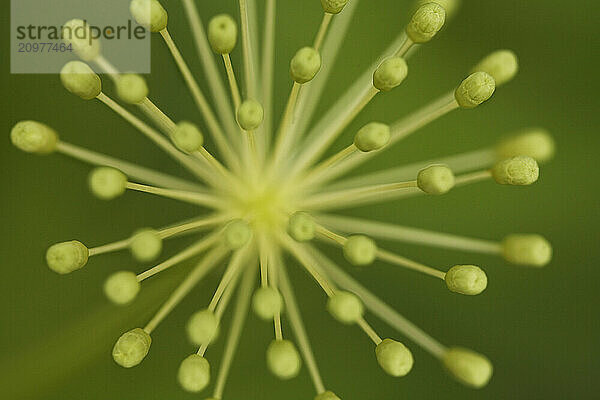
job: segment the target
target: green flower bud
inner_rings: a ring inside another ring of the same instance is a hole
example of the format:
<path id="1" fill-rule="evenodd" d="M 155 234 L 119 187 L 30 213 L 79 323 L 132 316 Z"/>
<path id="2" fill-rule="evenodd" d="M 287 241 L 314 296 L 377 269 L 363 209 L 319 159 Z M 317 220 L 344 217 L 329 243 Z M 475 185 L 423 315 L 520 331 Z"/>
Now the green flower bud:
<path id="1" fill-rule="evenodd" d="M 103 200 L 112 200 L 124 194 L 127 186 L 127 178 L 123 173 L 116 169 L 108 167 L 98 167 L 91 172 L 88 179 L 90 189 L 95 196 Z"/>
<path id="2" fill-rule="evenodd" d="M 204 309 L 193 314 L 188 321 L 186 328 L 188 336 L 191 342 L 198 346 L 203 345 L 208 345 L 218 337 L 219 333 L 219 321 L 214 313 L 208 309 Z"/>
<path id="3" fill-rule="evenodd" d="M 490 75 L 484 72 L 475 72 L 465 79 L 455 91 L 455 97 L 460 107 L 468 109 L 474 108 L 486 101 L 493 95 L 496 86 L 494 78 Z"/>
<path id="4" fill-rule="evenodd" d="M 532 157 L 518 156 L 497 163 L 492 169 L 492 174 L 495 181 L 500 184 L 507 185 L 530 185 L 537 181 L 539 177 L 539 167 L 536 161 Z"/>
<path id="5" fill-rule="evenodd" d="M 436 3 L 443 7 L 446 12 L 446 18 L 449 19 L 455 16 L 456 13 L 460 7 L 461 0 L 435 0 L 435 4 Z M 430 0 L 417 0 L 417 7 L 420 7 L 424 5 L 433 2 Z"/>
<path id="6" fill-rule="evenodd" d="M 539 163 L 547 162 L 553 158 L 555 153 L 555 142 L 549 132 L 541 128 L 531 128 L 519 132 L 515 135 L 511 136 L 500 141 L 496 147 L 496 152 L 498 159 L 505 159 L 521 155 L 531 157 Z"/>
<path id="7" fill-rule="evenodd" d="M 304 47 L 298 51 L 292 59 L 290 66 L 290 73 L 293 80 L 299 84 L 303 84 L 309 82 L 316 76 L 320 69 L 322 60 L 318 51 L 311 47 Z"/>
<path id="8" fill-rule="evenodd" d="M 510 50 L 499 50 L 490 54 L 480 61 L 472 70 L 472 72 L 486 72 L 494 78 L 496 82 L 496 86 L 502 85 L 510 81 L 515 77 L 519 70 L 518 59 L 515 53 Z"/>
<path id="9" fill-rule="evenodd" d="M 88 62 L 96 59 L 100 55 L 101 49 L 101 45 L 100 41 L 94 38 L 91 33 L 90 28 L 86 23 L 86 22 L 80 19 L 74 19 L 65 23 L 62 28 L 62 39 L 66 44 L 70 45 L 75 53 L 83 60 Z"/>
<path id="10" fill-rule="evenodd" d="M 158 0 L 132 0 L 130 4 L 130 12 L 138 24 L 144 26 L 152 32 L 159 32 L 167 27 L 168 19 L 168 15 L 166 11 L 162 6 Z"/>
<path id="11" fill-rule="evenodd" d="M 25 152 L 39 154 L 47 154 L 51 153 L 55 150 L 59 140 L 57 133 L 52 129 L 46 125 L 35 121 L 21 121 L 16 124 L 11 131 L 10 137 L 14 146 Z"/>
<path id="12" fill-rule="evenodd" d="M 131 104 L 139 104 L 148 96 L 149 90 L 145 80 L 143 77 L 137 74 L 123 74 L 125 75 L 120 75 L 116 82 L 117 93 L 120 99 L 125 102 Z"/>
<path id="13" fill-rule="evenodd" d="M 192 354 L 183 360 L 178 371 L 178 382 L 185 391 L 193 393 L 198 393 L 207 387 L 210 381 L 210 364 L 205 358 L 197 354 Z"/>
<path id="14" fill-rule="evenodd" d="M 379 364 L 384 371 L 390 375 L 396 377 L 401 377 L 407 375 L 413 367 L 414 361 L 411 351 L 401 343 L 390 339 L 384 339 L 376 348 L 376 357 Z"/>
<path id="15" fill-rule="evenodd" d="M 346 259 L 352 264 L 356 266 L 365 266 L 370 264 L 375 260 L 377 253 L 377 246 L 375 242 L 367 236 L 361 235 L 355 235 L 348 238 L 343 248 L 343 253 Z"/>
<path id="16" fill-rule="evenodd" d="M 272 320 L 277 314 L 281 313 L 283 306 L 283 301 L 279 291 L 271 287 L 261 287 L 254 293 L 252 305 L 253 305 L 253 309 L 257 316 L 264 320 Z"/>
<path id="17" fill-rule="evenodd" d="M 247 100 L 242 103 L 237 111 L 237 121 L 239 125 L 243 130 L 248 131 L 252 131 L 258 128 L 262 124 L 264 116 L 264 111 L 262 105 L 258 102 L 254 100 Z"/>
<path id="18" fill-rule="evenodd" d="M 389 143 L 391 135 L 389 126 L 385 124 L 373 122 L 366 125 L 359 130 L 355 136 L 354 140 L 354 144 L 361 152 L 369 152 L 381 149 Z"/>
<path id="19" fill-rule="evenodd" d="M 384 61 L 375 71 L 373 77 L 373 86 L 378 90 L 386 92 L 390 91 L 401 84 L 407 76 L 408 72 L 408 67 L 406 61 L 400 57 L 394 57 Z"/>
<path id="20" fill-rule="evenodd" d="M 288 227 L 288 232 L 293 239 L 300 242 L 308 241 L 312 240 L 315 236 L 315 223 L 312 217 L 309 213 L 303 212 L 296 212 L 290 216 Z"/>
<path id="21" fill-rule="evenodd" d="M 233 18 L 225 13 L 214 17 L 210 21 L 208 27 L 208 39 L 213 51 L 219 54 L 228 54 L 232 52 L 236 45 L 238 32 L 237 24 Z"/>
<path id="22" fill-rule="evenodd" d="M 325 12 L 331 14 L 339 14 L 344 8 L 348 2 L 348 0 L 321 0 L 322 5 Z"/>
<path id="23" fill-rule="evenodd" d="M 138 262 L 147 262 L 155 260 L 160 254 L 162 250 L 163 240 L 158 231 L 150 229 L 144 229 L 135 233 L 132 237 L 129 244 L 129 248 L 132 255 Z"/>
<path id="24" fill-rule="evenodd" d="M 485 272 L 478 267 L 473 265 L 458 265 L 453 267 L 446 273 L 445 280 L 448 289 L 456 293 L 467 295 L 477 295 L 481 293 L 486 289 L 488 280 Z"/>
<path id="25" fill-rule="evenodd" d="M 355 294 L 345 291 L 337 291 L 328 299 L 327 308 L 330 314 L 339 322 L 345 324 L 355 324 L 364 314 L 364 307 L 362 302 Z"/>
<path id="26" fill-rule="evenodd" d="M 444 25 L 446 17 L 446 10 L 439 4 L 430 2 L 422 6 L 416 11 L 406 29 L 406 32 L 411 41 L 415 43 L 425 43 L 431 40 Z"/>
<path id="27" fill-rule="evenodd" d="M 125 305 L 132 302 L 136 297 L 140 290 L 140 283 L 134 273 L 129 271 L 121 271 L 113 274 L 105 281 L 104 288 L 104 292 L 108 299 L 112 302 L 119 305 Z"/>
<path id="28" fill-rule="evenodd" d="M 85 266 L 88 260 L 89 254 L 89 250 L 85 245 L 78 241 L 70 241 L 68 242 L 64 242 L 53 245 L 47 250 L 46 256 L 46 260 L 49 268 L 55 272 L 61 274 L 67 274 L 75 271 Z"/>
<path id="29" fill-rule="evenodd" d="M 529 266 L 542 267 L 546 265 L 551 261 L 553 252 L 551 244 L 542 236 L 535 234 L 514 234 L 506 237 L 502 242 L 503 254 L 504 258 L 509 262 L 520 265 L 525 265 Z"/>
<path id="30" fill-rule="evenodd" d="M 148 353 L 151 345 L 152 340 L 149 334 L 141 328 L 136 328 L 123 334 L 117 341 L 113 348 L 112 355 L 113 358 L 116 363 L 125 368 L 131 368 L 141 363 Z"/>
<path id="31" fill-rule="evenodd" d="M 228 223 L 224 231 L 224 239 L 226 244 L 233 250 L 239 249 L 248 243 L 252 235 L 252 231 L 249 225 L 246 221 L 240 219 L 236 219 Z"/>
<path id="32" fill-rule="evenodd" d="M 297 376 L 301 367 L 301 361 L 300 356 L 295 346 L 291 341 L 285 340 L 273 340 L 269 346 L 266 355 L 268 368 L 274 375 L 283 380 L 291 379 Z"/>
<path id="33" fill-rule="evenodd" d="M 327 391 L 317 395 L 314 399 L 315 400 L 341 400 L 337 395 L 330 391 Z"/>
<path id="34" fill-rule="evenodd" d="M 455 186 L 455 178 L 453 172 L 449 167 L 442 165 L 432 165 L 420 171 L 417 178 L 417 184 L 420 189 L 427 194 L 438 195 L 444 194 L 450 191 Z"/>
<path id="35" fill-rule="evenodd" d="M 189 154 L 200 150 L 204 143 L 204 139 L 203 135 L 199 129 L 195 124 L 185 121 L 178 123 L 176 128 L 170 135 L 171 139 L 177 148 L 182 151 Z"/>
<path id="36" fill-rule="evenodd" d="M 85 63 L 78 61 L 71 61 L 62 68 L 60 75 L 61 81 L 64 87 L 70 92 L 80 97 L 85 100 L 91 100 L 96 98 L 102 91 L 102 83 L 99 76 Z"/>
<path id="37" fill-rule="evenodd" d="M 475 388 L 483 388 L 489 381 L 493 372 L 493 367 L 490 361 L 485 356 L 463 348 L 455 347 L 447 350 L 442 359 L 442 362 L 446 369 L 459 381 L 468 386 Z"/>

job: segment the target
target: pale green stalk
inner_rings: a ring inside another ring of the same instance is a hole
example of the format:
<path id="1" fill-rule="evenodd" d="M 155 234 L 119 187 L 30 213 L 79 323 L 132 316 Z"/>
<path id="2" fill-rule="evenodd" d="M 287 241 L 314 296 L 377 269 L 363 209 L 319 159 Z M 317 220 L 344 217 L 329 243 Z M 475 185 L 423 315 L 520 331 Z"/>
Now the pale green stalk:
<path id="1" fill-rule="evenodd" d="M 276 17 L 276 0 L 266 0 L 265 28 L 263 42 L 262 77 L 262 101 L 264 110 L 263 135 L 266 151 L 270 146 L 270 142 L 272 138 L 272 132 L 274 120 L 273 115 L 273 102 L 275 55 L 275 39 Z"/>
<path id="2" fill-rule="evenodd" d="M 224 207 L 223 203 L 218 197 L 209 194 L 167 189 L 129 182 L 127 184 L 127 189 L 142 192 L 185 202 L 192 204 L 216 208 L 220 209 Z"/>

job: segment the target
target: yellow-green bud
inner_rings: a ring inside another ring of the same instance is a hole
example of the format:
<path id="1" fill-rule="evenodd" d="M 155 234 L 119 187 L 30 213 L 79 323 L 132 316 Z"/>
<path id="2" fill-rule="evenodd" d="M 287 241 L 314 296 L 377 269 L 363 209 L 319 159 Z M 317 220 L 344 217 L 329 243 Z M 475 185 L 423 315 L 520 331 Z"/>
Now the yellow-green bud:
<path id="1" fill-rule="evenodd" d="M 326 391 L 317 395 L 314 399 L 315 400 L 341 400 L 337 395 L 330 391 Z"/>
<path id="2" fill-rule="evenodd" d="M 116 82 L 117 93 L 120 99 L 125 102 L 131 104 L 139 104 L 148 96 L 149 90 L 145 80 L 143 77 L 137 74 L 123 74 L 125 75 L 120 75 Z"/>
<path id="3" fill-rule="evenodd" d="M 152 340 L 149 334 L 141 328 L 136 328 L 121 335 L 113 347 L 112 356 L 116 363 L 125 368 L 131 368 L 140 364 L 149 352 Z"/>
<path id="4" fill-rule="evenodd" d="M 369 152 L 381 149 L 389 143 L 391 135 L 389 126 L 382 123 L 372 122 L 362 127 L 355 136 L 354 140 L 354 144 L 361 152 Z"/>
<path id="5" fill-rule="evenodd" d="M 69 241 L 53 245 L 47 250 L 46 259 L 48 267 L 55 272 L 61 274 L 67 274 L 75 271 L 85 266 L 88 260 L 89 254 L 89 250 L 85 245 L 78 241 Z"/>
<path id="6" fill-rule="evenodd" d="M 502 242 L 503 254 L 504 258 L 508 261 L 515 264 L 542 267 L 546 265 L 551 261 L 553 252 L 551 244 L 542 236 L 535 234 L 514 234 L 506 237 Z"/>
<path id="7" fill-rule="evenodd" d="M 455 184 L 455 177 L 451 169 L 444 165 L 432 165 L 422 170 L 418 173 L 417 182 L 418 187 L 424 192 L 428 194 L 437 195 L 445 194 L 453 188 Z"/>
<path id="8" fill-rule="evenodd" d="M 316 76 L 320 69 L 322 60 L 318 51 L 311 47 L 304 47 L 297 52 L 291 61 L 290 68 L 290 73 L 293 80 L 299 84 L 303 84 L 309 82 Z"/>
<path id="9" fill-rule="evenodd" d="M 546 129 L 539 128 L 530 128 L 521 131 L 512 136 L 505 138 L 498 143 L 495 150 L 498 158 L 500 160 L 521 155 L 531 157 L 539 163 L 547 162 L 553 158 L 555 153 L 555 141 Z"/>
<path id="10" fill-rule="evenodd" d="M 325 12 L 331 14 L 337 14 L 341 12 L 344 8 L 348 2 L 348 0 L 321 0 L 322 5 Z"/>
<path id="11" fill-rule="evenodd" d="M 309 213 L 303 212 L 296 212 L 290 216 L 288 227 L 288 232 L 293 239 L 300 242 L 308 241 L 312 240 L 315 236 L 315 223 L 312 217 Z"/>
<path id="12" fill-rule="evenodd" d="M 413 356 L 410 350 L 401 343 L 391 339 L 384 339 L 376 348 L 376 357 L 379 364 L 384 371 L 390 375 L 396 377 L 401 377 L 407 375 L 412 369 L 414 362 Z"/>
<path id="13" fill-rule="evenodd" d="M 224 239 L 227 246 L 234 250 L 240 249 L 242 247 L 249 241 L 252 235 L 252 231 L 249 225 L 246 221 L 240 219 L 236 219 L 228 223 L 224 231 Z"/>
<path id="14" fill-rule="evenodd" d="M 238 32 L 237 24 L 231 16 L 226 14 L 222 14 L 214 17 L 210 20 L 208 27 L 208 39 L 213 51 L 219 54 L 228 54 L 232 52 L 236 45 Z"/>
<path id="15" fill-rule="evenodd" d="M 439 4 L 430 2 L 423 5 L 416 11 L 406 29 L 406 32 L 411 41 L 415 43 L 425 43 L 431 40 L 439 31 L 444 25 L 446 17 L 446 10 Z"/>
<path id="16" fill-rule="evenodd" d="M 373 85 L 377 90 L 388 92 L 398 86 L 404 81 L 408 74 L 408 67 L 406 61 L 401 57 L 394 57 L 384 61 L 375 71 L 373 77 Z"/>
<path id="17" fill-rule="evenodd" d="M 198 393 L 207 387 L 210 381 L 210 364 L 205 358 L 197 354 L 192 354 L 183 360 L 178 371 L 178 382 L 185 391 L 193 393 Z"/>
<path id="18" fill-rule="evenodd" d="M 140 284 L 135 274 L 129 271 L 121 271 L 113 274 L 104 282 L 104 292 L 108 299 L 112 302 L 119 305 L 125 305 L 131 303 L 136 297 L 140 290 Z"/>
<path id="19" fill-rule="evenodd" d="M 126 190 L 127 182 L 127 178 L 123 173 L 116 169 L 108 167 L 98 167 L 91 172 L 88 179 L 90 189 L 95 196 L 103 200 L 112 200 L 124 194 Z"/>
<path id="20" fill-rule="evenodd" d="M 257 316 L 264 320 L 272 320 L 276 315 L 281 313 L 283 306 L 283 301 L 279 291 L 271 287 L 262 287 L 257 289 L 253 296 L 253 302 L 252 300 L 253 309 Z"/>
<path id="21" fill-rule="evenodd" d="M 477 295 L 481 293 L 486 289 L 488 280 L 485 272 L 478 267 L 473 265 L 458 265 L 453 267 L 446 273 L 445 280 L 448 289 L 456 293 L 467 295 Z"/>
<path id="22" fill-rule="evenodd" d="M 75 53 L 84 61 L 93 61 L 100 55 L 101 49 L 101 42 L 93 37 L 89 26 L 86 22 L 80 19 L 74 19 L 64 23 L 62 30 L 62 40 L 67 44 L 71 45 Z"/>
<path id="23" fill-rule="evenodd" d="M 446 351 L 442 358 L 442 362 L 446 369 L 458 380 L 465 385 L 475 388 L 483 388 L 489 381 L 493 372 L 493 367 L 489 359 L 482 355 L 467 349 L 457 347 L 453 347 Z"/>
<path id="24" fill-rule="evenodd" d="M 343 247 L 343 253 L 346 259 L 352 264 L 356 266 L 365 266 L 370 264 L 375 260 L 377 253 L 377 246 L 375 242 L 367 236 L 361 235 L 355 235 L 348 238 Z"/>
<path id="25" fill-rule="evenodd" d="M 537 181 L 539 177 L 539 167 L 537 163 L 533 158 L 524 156 L 517 156 L 497 163 L 492 169 L 492 174 L 495 181 L 500 184 L 507 185 L 530 185 Z"/>
<path id="26" fill-rule="evenodd" d="M 39 154 L 47 154 L 52 153 L 56 149 L 59 139 L 57 133 L 52 129 L 46 125 L 35 121 L 21 121 L 16 124 L 11 131 L 10 137 L 14 146 L 25 152 Z"/>
<path id="27" fill-rule="evenodd" d="M 167 27 L 168 19 L 168 15 L 166 11 L 162 6 L 158 0 L 132 0 L 130 4 L 130 11 L 137 23 L 144 26 L 152 32 L 159 32 Z"/>
<path id="28" fill-rule="evenodd" d="M 494 78 L 486 72 L 475 72 L 465 79 L 455 91 L 455 98 L 460 107 L 468 109 L 475 108 L 484 102 L 491 98 L 491 97 L 495 91 L 496 84 Z"/>
<path id="29" fill-rule="evenodd" d="M 198 346 L 203 345 L 207 345 L 214 341 L 219 336 L 219 321 L 214 313 L 208 309 L 204 309 L 193 314 L 188 321 L 186 328 L 188 336 L 191 342 Z"/>
<path id="30" fill-rule="evenodd" d="M 80 97 L 85 100 L 95 99 L 102 91 L 102 83 L 99 76 L 86 64 L 80 61 L 71 61 L 62 68 L 60 75 L 61 81 L 64 87 L 70 92 Z"/>
<path id="31" fill-rule="evenodd" d="M 480 61 L 472 70 L 472 72 L 486 72 L 494 78 L 498 87 L 510 81 L 515 77 L 519 70 L 518 59 L 515 53 L 510 50 L 499 50 L 490 54 Z"/>
<path id="32" fill-rule="evenodd" d="M 162 238 L 158 232 L 152 229 L 145 229 L 137 232 L 130 238 L 129 248 L 132 255 L 138 262 L 148 262 L 156 259 L 161 254 L 163 242 Z"/>
<path id="33" fill-rule="evenodd" d="M 203 135 L 197 126 L 191 122 L 183 121 L 178 123 L 176 128 L 170 135 L 171 139 L 177 148 L 186 153 L 192 153 L 200 150 L 204 143 L 204 139 Z"/>
<path id="34" fill-rule="evenodd" d="M 252 131 L 258 128 L 262 124 L 264 116 L 264 111 L 262 105 L 258 102 L 254 100 L 247 100 L 242 103 L 237 111 L 237 121 L 239 125 L 243 130 L 248 131 Z"/>
<path id="35" fill-rule="evenodd" d="M 364 307 L 362 302 L 355 294 L 345 291 L 337 291 L 328 299 L 327 308 L 330 314 L 339 322 L 345 324 L 352 324 L 357 322 L 364 314 Z"/>
<path id="36" fill-rule="evenodd" d="M 295 346 L 291 341 L 285 340 L 273 340 L 269 346 L 266 355 L 268 368 L 275 376 L 283 380 L 291 379 L 297 376 L 301 367 L 301 360 L 298 352 Z"/>
<path id="37" fill-rule="evenodd" d="M 456 13 L 460 7 L 461 0 L 435 0 L 435 2 L 442 6 L 446 12 L 446 18 L 449 19 L 455 16 Z M 433 2 L 430 0 L 417 0 L 417 8 L 429 3 Z"/>

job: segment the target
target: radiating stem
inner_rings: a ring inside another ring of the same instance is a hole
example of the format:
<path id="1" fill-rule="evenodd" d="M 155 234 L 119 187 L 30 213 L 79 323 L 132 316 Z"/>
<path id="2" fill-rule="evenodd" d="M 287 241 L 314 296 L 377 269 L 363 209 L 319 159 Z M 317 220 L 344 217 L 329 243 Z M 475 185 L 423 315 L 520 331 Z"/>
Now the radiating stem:
<path id="1" fill-rule="evenodd" d="M 382 341 L 380 337 L 372 327 L 367 323 L 365 319 L 361 317 L 357 322 L 359 326 L 367 335 L 374 343 L 377 347 Z"/>
<path id="2" fill-rule="evenodd" d="M 397 265 L 438 278 L 444 280 L 446 275 L 446 273 L 416 262 L 392 253 L 384 250 L 379 249 L 377 253 L 377 258 L 390 263 Z"/>
<path id="3" fill-rule="evenodd" d="M 138 106 L 148 117 L 154 121 L 157 126 L 167 134 L 171 134 L 178 126 L 158 107 L 148 98 L 146 97 Z"/>
<path id="4" fill-rule="evenodd" d="M 236 78 L 231 59 L 229 54 L 224 54 L 222 55 L 230 87 L 232 97 L 234 104 L 234 110 L 238 110 L 241 104 L 241 98 Z"/>
<path id="5" fill-rule="evenodd" d="M 313 46 L 315 50 L 319 51 L 322 45 L 333 17 L 333 14 L 328 13 L 324 13 L 322 21 L 316 37 Z"/>
<path id="6" fill-rule="evenodd" d="M 89 257 L 100 255 L 125 249 L 130 245 L 131 239 L 128 238 L 123 240 L 104 245 L 89 249 Z"/>
<path id="7" fill-rule="evenodd" d="M 224 206 L 222 201 L 218 197 L 208 194 L 161 188 L 131 182 L 127 182 L 127 189 L 156 195 L 193 204 L 217 208 L 223 208 Z"/>
<path id="8" fill-rule="evenodd" d="M 252 46 L 250 38 L 250 30 L 247 0 L 239 0 L 240 15 L 241 21 L 241 32 L 243 49 L 244 71 L 247 98 L 256 99 L 256 85 L 253 59 Z"/>
<path id="9" fill-rule="evenodd" d="M 273 86 L 275 55 L 275 37 L 276 15 L 276 0 L 266 0 L 266 5 L 265 26 L 263 42 L 262 77 L 263 100 L 264 114 L 265 115 L 263 125 L 265 149 L 268 149 L 270 141 L 272 137 L 273 117 Z"/>

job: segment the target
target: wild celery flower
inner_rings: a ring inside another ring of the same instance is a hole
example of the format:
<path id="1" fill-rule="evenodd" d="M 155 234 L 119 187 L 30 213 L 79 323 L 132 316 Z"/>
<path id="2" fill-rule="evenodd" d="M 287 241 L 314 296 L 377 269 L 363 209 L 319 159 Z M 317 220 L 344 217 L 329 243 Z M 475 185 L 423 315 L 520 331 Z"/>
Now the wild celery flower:
<path id="1" fill-rule="evenodd" d="M 168 30 L 168 13 L 157 0 L 132 0 L 130 10 L 137 21 L 162 37 L 190 90 L 207 132 L 190 122 L 173 120 L 150 100 L 150 91 L 142 76 L 121 73 L 103 56 L 99 42 L 75 45 L 82 60 L 95 65 L 114 81 L 120 101 L 139 108 L 150 121 L 144 122 L 103 92 L 101 78 L 83 61 L 68 62 L 60 75 L 65 89 L 85 100 L 99 100 L 127 121 L 199 180 L 192 182 L 63 142 L 51 127 L 36 121 L 17 122 L 10 135 L 14 145 L 25 152 L 38 154 L 61 153 L 96 166 L 88 180 L 93 195 L 113 202 L 127 191 L 137 191 L 198 205 L 206 214 L 160 229 L 144 229 L 113 243 L 92 247 L 75 240 L 52 245 L 46 253 L 49 268 L 63 275 L 83 268 L 94 256 L 129 249 L 138 262 L 149 263 L 158 258 L 165 240 L 199 232 L 199 240 L 173 257 L 161 261 L 143 272 L 121 271 L 109 276 L 103 287 L 108 299 L 121 306 L 133 302 L 145 281 L 189 259 L 199 257 L 199 262 L 144 327 L 124 332 L 112 350 L 114 361 L 127 369 L 141 363 L 151 349 L 151 335 L 177 305 L 210 272 L 225 262 L 226 266 L 210 303 L 192 314 L 185 330 L 198 351 L 183 358 L 177 377 L 184 391 L 201 392 L 211 384 L 213 374 L 206 352 L 220 336 L 222 318 L 235 291 L 239 292 L 211 399 L 222 399 L 230 368 L 250 305 L 258 317 L 274 324 L 274 339 L 265 351 L 267 368 L 280 379 L 294 379 L 305 362 L 315 388 L 317 400 L 340 399 L 323 383 L 286 270 L 284 254 L 288 254 L 313 277 L 328 299 L 323 305 L 335 320 L 363 331 L 373 343 L 374 358 L 385 372 L 398 378 L 407 375 L 413 367 L 413 355 L 406 344 L 391 338 L 382 338 L 366 319 L 377 316 L 397 330 L 401 338 L 430 352 L 458 381 L 475 388 L 484 387 L 492 376 L 492 363 L 484 356 L 461 347 L 447 347 L 407 320 L 345 272 L 351 264 L 365 269 L 378 260 L 441 280 L 451 292 L 476 296 L 486 289 L 488 277 L 478 265 L 457 265 L 439 269 L 406 258 L 378 245 L 375 238 L 499 256 L 512 263 L 540 267 L 549 263 L 553 252 L 547 240 L 536 234 L 512 234 L 497 242 L 337 215 L 336 210 L 419 195 L 440 195 L 486 179 L 512 186 L 532 185 L 539 177 L 539 163 L 548 161 L 554 153 L 554 142 L 547 132 L 539 128 L 522 131 L 490 148 L 368 174 L 361 174 L 359 166 L 429 123 L 453 111 L 474 109 L 491 98 L 498 87 L 510 81 L 519 70 L 516 55 L 510 50 L 495 51 L 481 61 L 454 89 L 411 115 L 395 122 L 369 121 L 357 132 L 353 142 L 327 159 L 321 157 L 376 96 L 383 96 L 410 78 L 408 57 L 438 35 L 450 14 L 456 12 L 458 0 L 420 1 L 412 18 L 388 49 L 311 128 L 315 105 L 332 73 L 332 64 L 360 0 L 322 0 L 323 18 L 313 42 L 298 50 L 290 63 L 291 89 L 278 128 L 273 128 L 273 86 L 276 1 L 267 0 L 260 60 L 255 0 L 239 0 L 240 24 L 226 14 L 212 18 L 206 33 L 193 0 L 182 0 L 200 54 L 213 102 L 205 96 Z M 337 247 L 347 262 L 341 267 L 329 259 L 313 244 L 316 239 Z M 241 36 L 243 83 L 242 89 L 230 57 Z M 228 87 L 222 82 L 215 59 L 222 59 Z M 296 342 L 283 330 L 282 319 L 288 318 Z M 205 137 L 213 140 L 217 152 L 211 153 L 205 146 Z M 80 19 L 68 24 L 86 27 Z"/>

